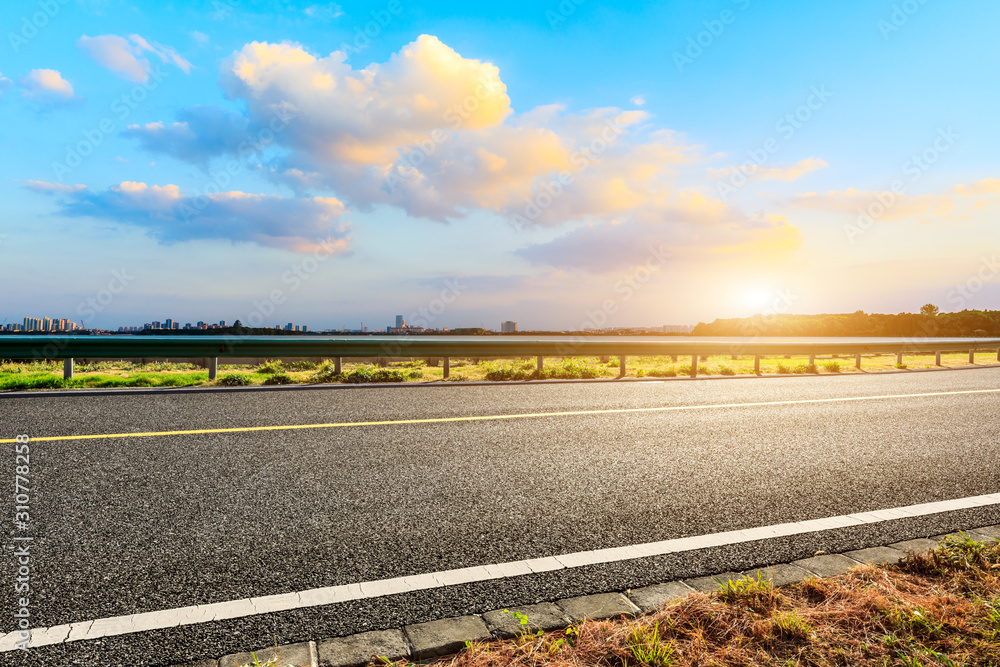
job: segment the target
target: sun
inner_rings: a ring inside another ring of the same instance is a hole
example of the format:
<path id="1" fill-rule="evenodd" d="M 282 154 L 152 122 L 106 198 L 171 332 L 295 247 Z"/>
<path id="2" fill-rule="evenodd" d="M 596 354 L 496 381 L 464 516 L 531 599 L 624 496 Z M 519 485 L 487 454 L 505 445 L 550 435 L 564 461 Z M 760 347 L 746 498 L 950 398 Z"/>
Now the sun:
<path id="1" fill-rule="evenodd" d="M 752 289 L 744 292 L 742 300 L 744 305 L 747 307 L 756 309 L 761 308 L 767 305 L 771 297 L 771 295 L 769 291 L 765 289 Z"/>

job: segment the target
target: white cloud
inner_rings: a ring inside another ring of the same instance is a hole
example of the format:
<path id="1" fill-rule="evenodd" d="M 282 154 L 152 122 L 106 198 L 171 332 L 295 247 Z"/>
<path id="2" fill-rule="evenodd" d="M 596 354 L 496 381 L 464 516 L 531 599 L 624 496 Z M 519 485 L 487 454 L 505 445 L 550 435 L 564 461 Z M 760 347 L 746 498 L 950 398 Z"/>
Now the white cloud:
<path id="1" fill-rule="evenodd" d="M 28 188 L 34 191 L 48 194 L 51 193 L 68 193 L 83 190 L 87 186 L 81 185 L 72 185 L 57 183 L 53 183 L 37 180 L 28 180 L 24 182 Z"/>
<path id="2" fill-rule="evenodd" d="M 647 103 L 645 97 L 641 95 L 638 95 L 631 98 L 630 100 L 634 105 L 639 106 L 643 106 Z"/>
<path id="3" fill-rule="evenodd" d="M 7 90 L 12 85 L 12 81 L 4 76 L 0 72 L 0 94 Z"/>
<path id="4" fill-rule="evenodd" d="M 45 103 L 64 103 L 76 99 L 72 85 L 58 71 L 50 69 L 35 69 L 30 72 L 18 82 L 24 96 L 34 101 Z"/>
<path id="5" fill-rule="evenodd" d="M 310 19 L 314 20 L 327 21 L 335 19 L 343 15 L 343 11 L 339 4 L 331 3 L 324 5 L 311 5 L 302 11 Z"/>
<path id="6" fill-rule="evenodd" d="M 197 30 L 189 31 L 189 35 L 201 46 L 207 45 L 210 41 L 210 37 L 206 34 Z"/>
<path id="7" fill-rule="evenodd" d="M 83 35 L 77 42 L 77 46 L 93 59 L 123 79 L 139 83 L 147 82 L 153 66 L 145 56 L 147 52 L 157 56 L 162 63 L 171 63 L 186 73 L 190 72 L 192 66 L 171 47 L 149 42 L 144 38 L 136 34 L 131 34 L 128 39 L 117 35 L 104 35 L 93 37 Z"/>
<path id="8" fill-rule="evenodd" d="M 793 207 L 855 216 L 866 215 L 878 220 L 889 220 L 908 219 L 924 221 L 953 221 L 981 213 L 1000 209 L 1000 179 L 989 178 L 966 184 L 959 184 L 940 192 L 919 194 L 885 191 L 865 191 L 852 188 L 843 191 L 809 192 L 791 198 L 789 202 Z"/>
<path id="9" fill-rule="evenodd" d="M 718 169 L 708 169 L 708 176 L 715 178 L 727 178 L 737 173 L 745 175 L 748 179 L 765 180 L 793 181 L 814 171 L 827 167 L 828 163 L 820 158 L 810 157 L 788 166 L 775 166 L 771 167 L 755 164 L 748 166 L 731 166 Z"/>
<path id="10" fill-rule="evenodd" d="M 123 223 L 146 229 L 151 236 L 166 244 L 197 239 L 222 239 L 302 252 L 322 251 L 327 254 L 339 254 L 349 251 L 349 225 L 340 221 L 346 209 L 340 201 L 331 197 L 312 197 L 294 198 L 232 191 L 193 196 L 182 193 L 178 186 L 170 184 L 162 186 L 126 181 L 97 193 L 81 186 L 74 187 L 31 181 L 28 188 L 57 196 L 62 216 L 84 216 Z"/>

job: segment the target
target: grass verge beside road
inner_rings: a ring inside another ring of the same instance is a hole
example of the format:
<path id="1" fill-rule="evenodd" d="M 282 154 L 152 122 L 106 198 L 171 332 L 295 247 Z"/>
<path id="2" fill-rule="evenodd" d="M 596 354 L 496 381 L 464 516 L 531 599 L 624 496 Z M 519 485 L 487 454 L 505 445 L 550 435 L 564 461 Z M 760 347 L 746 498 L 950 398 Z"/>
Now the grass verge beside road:
<path id="1" fill-rule="evenodd" d="M 532 667 L 609 666 L 683 667 L 701 665 L 738 666 L 818 665 L 901 666 L 1000 665 L 1000 544 L 978 542 L 966 537 L 949 537 L 934 551 L 911 555 L 892 566 L 861 566 L 839 577 L 807 580 L 777 589 L 765 580 L 742 579 L 728 584 L 715 594 L 694 593 L 641 618 L 584 623 L 560 631 L 537 635 L 526 633 L 517 639 L 470 644 L 462 653 L 436 664 L 460 667 L 528 666 Z M 401 667 L 410 663 L 389 663 Z"/>
<path id="2" fill-rule="evenodd" d="M 506 381 L 610 378 L 619 377 L 619 359 L 615 357 L 572 357 L 568 358 L 546 358 L 542 372 L 537 372 L 536 358 L 489 360 L 451 358 L 449 379 L 444 378 L 442 361 L 419 359 L 389 362 L 381 365 L 344 360 L 340 374 L 335 374 L 332 362 L 301 361 L 286 363 L 273 359 L 255 366 L 220 365 L 217 379 L 210 383 L 207 371 L 192 364 L 161 362 L 143 364 L 127 361 L 77 362 L 73 380 L 63 381 L 61 361 L 0 362 L 0 391 L 82 388 L 214 386 L 248 386 L 325 383 L 344 383 Z M 896 355 L 865 355 L 859 372 L 852 357 L 819 357 L 810 365 L 808 356 L 773 356 L 762 358 L 760 371 L 765 375 L 830 374 L 936 368 L 934 355 L 906 355 L 902 368 L 896 365 Z M 628 357 L 626 378 L 660 378 L 683 377 L 691 373 L 691 358 L 680 357 L 676 360 L 668 356 Z M 702 356 L 698 363 L 698 376 L 754 375 L 753 356 Z M 942 367 L 953 368 L 970 366 L 967 353 L 942 354 Z M 976 365 L 997 364 L 995 354 L 985 352 L 978 356 Z"/>

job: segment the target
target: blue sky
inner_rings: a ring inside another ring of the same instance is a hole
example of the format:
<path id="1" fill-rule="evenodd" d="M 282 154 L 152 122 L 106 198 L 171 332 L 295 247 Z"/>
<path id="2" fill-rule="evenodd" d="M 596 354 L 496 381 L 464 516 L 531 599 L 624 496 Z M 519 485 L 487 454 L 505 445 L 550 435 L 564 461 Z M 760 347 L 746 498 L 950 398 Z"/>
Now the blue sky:
<path id="1" fill-rule="evenodd" d="M 385 326 L 398 314 L 436 326 L 497 326 L 510 318 L 531 329 L 688 323 L 760 312 L 914 311 L 930 300 L 945 310 L 999 307 L 992 251 L 998 244 L 997 86 L 1000 67 L 996 3 L 850 1 L 812 6 L 793 2 L 605 3 L 590 0 L 532 3 L 291 2 L 260 0 L 155 3 L 83 0 L 5 2 L 0 50 L 0 196 L 0 250 L 6 285 L 0 322 L 45 315 L 110 327 L 164 319 L 308 324 L 315 328 Z"/>

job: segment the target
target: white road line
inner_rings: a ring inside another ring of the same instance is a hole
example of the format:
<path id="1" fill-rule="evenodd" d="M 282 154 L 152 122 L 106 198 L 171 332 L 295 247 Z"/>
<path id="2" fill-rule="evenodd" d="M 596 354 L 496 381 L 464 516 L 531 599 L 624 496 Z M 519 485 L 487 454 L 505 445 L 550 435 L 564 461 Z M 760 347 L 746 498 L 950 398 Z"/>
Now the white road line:
<path id="1" fill-rule="evenodd" d="M 496 564 L 486 565 L 380 580 L 312 589 L 296 593 L 287 593 L 80 622 L 32 630 L 30 648 L 230 619 L 250 617 L 266 613 L 307 608 L 342 602 L 387 596 L 402 593 L 512 577 L 533 573 L 610 563 L 767 539 L 775 537 L 797 535 L 850 526 L 883 522 L 1000 504 L 1000 493 L 824 518 L 620 547 L 616 547 Z M 16 631 L 0 637 L 0 653 L 14 651 L 20 638 Z"/>

